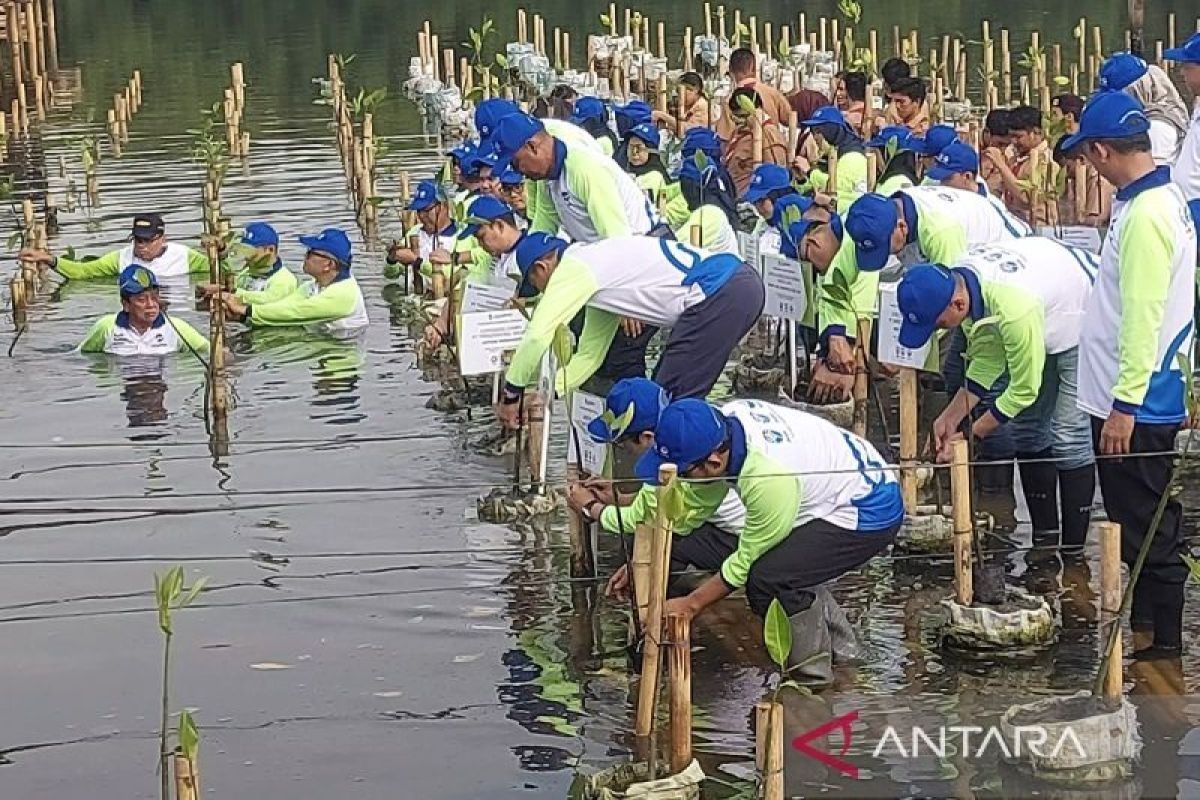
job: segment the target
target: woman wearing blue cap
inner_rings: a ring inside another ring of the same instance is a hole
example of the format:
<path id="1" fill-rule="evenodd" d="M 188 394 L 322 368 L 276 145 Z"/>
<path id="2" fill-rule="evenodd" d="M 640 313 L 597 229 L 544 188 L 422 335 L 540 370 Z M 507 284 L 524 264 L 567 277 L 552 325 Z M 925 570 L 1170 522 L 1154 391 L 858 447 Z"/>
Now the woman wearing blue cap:
<path id="1" fill-rule="evenodd" d="M 630 129 L 626 137 L 627 170 L 655 206 L 659 206 L 659 198 L 666 192 L 671 180 L 659 152 L 661 137 L 657 128 L 652 123 L 644 123 Z"/>
<path id="2" fill-rule="evenodd" d="M 1188 200 L 1200 198 L 1200 33 L 1195 33 L 1181 47 L 1165 51 L 1164 56 L 1177 64 L 1187 87 L 1194 97 L 1193 111 L 1186 134 L 1180 146 L 1180 153 L 1172 173 L 1173 179 L 1180 187 Z"/>
<path id="3" fill-rule="evenodd" d="M 234 294 L 241 302 L 264 304 L 284 298 L 294 292 L 298 285 L 298 280 L 292 272 L 284 267 L 278 252 L 279 238 L 274 228 L 265 222 L 255 222 L 247 225 L 241 239 L 241 252 L 244 256 L 244 267 L 236 274 Z M 195 286 L 197 297 L 210 297 L 218 292 L 218 287 L 213 284 L 206 283 Z"/>
<path id="4" fill-rule="evenodd" d="M 826 106 L 818 109 L 810 118 L 800 121 L 800 125 L 812 131 L 819 145 L 830 148 L 837 153 L 836 186 L 824 186 L 824 191 L 833 197 L 835 209 L 843 215 L 852 203 L 867 190 L 868 171 L 865 144 L 836 107 Z M 827 176 L 822 176 L 821 180 L 827 181 Z M 814 179 L 814 187 L 819 182 Z"/>
<path id="5" fill-rule="evenodd" d="M 599 145 L 602 152 L 611 157 L 615 152 L 617 145 L 617 136 L 610 127 L 608 121 L 608 108 L 604 101 L 598 98 L 585 96 L 580 98 L 576 101 L 569 121 L 577 125 L 592 136 Z"/>
<path id="6" fill-rule="evenodd" d="M 634 99 L 623 105 L 618 105 L 613 108 L 614 118 L 617 130 L 618 142 L 612 157 L 622 169 L 628 170 L 630 166 L 628 156 L 629 134 L 635 127 L 645 124 L 652 124 L 652 110 L 648 103 L 639 99 Z"/>
<path id="7" fill-rule="evenodd" d="M 741 257 L 735 226 L 739 224 L 731 186 L 722 185 L 716 165 L 707 162 L 702 170 L 694 156 L 683 160 L 679 176 L 680 191 L 689 212 L 686 218 L 675 228 L 677 239 L 696 245 L 713 253 L 727 253 Z"/>
<path id="8" fill-rule="evenodd" d="M 130 265 L 119 274 L 119 288 L 122 311 L 102 317 L 94 323 L 78 350 L 87 353 L 105 353 L 121 356 L 160 356 L 190 348 L 197 352 L 208 352 L 209 340 L 183 319 L 167 318 L 160 301 L 158 279 L 152 271 L 140 265 Z"/>
<path id="9" fill-rule="evenodd" d="M 910 130 L 903 126 L 889 126 L 880 131 L 876 136 L 866 143 L 867 147 L 875 151 L 869 157 L 878 157 L 883 167 L 878 171 L 876 190 L 879 194 L 889 195 L 901 189 L 915 185 L 918 181 L 917 162 L 913 137 Z"/>

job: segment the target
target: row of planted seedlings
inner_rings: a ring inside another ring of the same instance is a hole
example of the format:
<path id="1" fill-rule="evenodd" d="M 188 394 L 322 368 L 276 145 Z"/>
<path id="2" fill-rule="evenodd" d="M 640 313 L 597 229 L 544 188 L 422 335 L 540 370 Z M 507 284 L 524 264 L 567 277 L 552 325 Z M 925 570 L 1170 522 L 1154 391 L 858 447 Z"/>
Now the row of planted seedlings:
<path id="1" fill-rule="evenodd" d="M 327 78 L 314 80 L 322 86 L 322 101 L 332 108 L 335 139 L 347 182 L 347 190 L 355 206 L 357 220 L 366 235 L 372 236 L 377 229 L 379 208 L 384 200 L 377 194 L 378 164 L 384 147 L 375 135 L 374 112 L 387 98 L 386 86 L 373 89 L 359 88 L 355 94 L 348 94 L 346 81 L 350 65 L 356 59 L 355 55 L 330 54 L 327 63 Z"/>

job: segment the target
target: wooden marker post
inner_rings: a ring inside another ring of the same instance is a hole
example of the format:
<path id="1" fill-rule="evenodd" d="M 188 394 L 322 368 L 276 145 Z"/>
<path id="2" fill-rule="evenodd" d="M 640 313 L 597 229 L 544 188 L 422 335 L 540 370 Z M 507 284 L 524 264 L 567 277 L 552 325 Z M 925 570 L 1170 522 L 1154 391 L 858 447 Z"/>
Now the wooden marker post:
<path id="1" fill-rule="evenodd" d="M 973 598 L 972 550 L 973 524 L 971 505 L 970 473 L 967 441 L 957 440 L 952 445 L 951 478 L 954 568 L 955 572 L 955 601 L 962 606 L 970 606 Z"/>
<path id="2" fill-rule="evenodd" d="M 764 701 L 755 705 L 756 755 L 756 765 L 760 773 L 763 789 L 762 800 L 784 800 L 784 761 L 783 734 L 784 718 L 782 703 Z"/>
<path id="3" fill-rule="evenodd" d="M 669 687 L 671 728 L 670 767 L 672 774 L 677 774 L 685 770 L 692 760 L 692 724 L 690 619 L 684 615 L 672 614 L 668 618 L 669 655 Z"/>
<path id="4" fill-rule="evenodd" d="M 8 2 L 5 6 L 6 25 L 12 60 L 12 75 L 14 84 L 19 85 L 24 82 L 24 70 L 21 55 L 21 35 L 18 23 L 18 5 L 14 2 Z"/>
<path id="5" fill-rule="evenodd" d="M 1009 36 L 1009 32 L 1007 28 L 1002 28 L 1000 32 L 1001 40 L 1001 80 L 1003 91 L 1004 104 L 1009 105 L 1012 101 L 1012 69 Z"/>
<path id="6" fill-rule="evenodd" d="M 1101 634 L 1099 638 L 1102 643 L 1109 640 L 1109 625 L 1120 626 L 1122 597 L 1120 525 L 1110 522 L 1099 523 L 1100 535 L 1101 599 Z M 1118 701 L 1123 695 L 1123 656 L 1121 635 L 1116 635 L 1112 652 L 1108 656 L 1103 692 L 1103 697 L 1109 701 Z"/>
<path id="7" fill-rule="evenodd" d="M 643 738 L 652 734 L 659 678 L 664 607 L 668 575 L 673 521 L 666 514 L 666 493 L 672 489 L 677 476 L 677 467 L 672 464 L 664 464 L 659 469 L 657 495 L 658 503 L 651 548 L 650 588 L 644 632 L 643 654 L 634 734 Z"/>
<path id="8" fill-rule="evenodd" d="M 194 763 L 184 754 L 177 752 L 173 757 L 175 789 L 175 800 L 198 800 L 198 771 L 194 769 Z"/>
<path id="9" fill-rule="evenodd" d="M 653 527 L 645 524 L 638 524 L 635 529 L 633 548 L 631 558 L 631 581 L 633 588 L 635 601 L 638 611 L 638 623 L 644 625 L 647 616 L 651 589 L 650 581 L 652 568 Z"/>
<path id="10" fill-rule="evenodd" d="M 210 412 L 214 423 L 223 423 L 227 417 L 228 407 L 228 397 L 224 372 L 224 305 L 222 301 L 222 291 L 219 287 L 210 300 L 210 343 L 209 374 Z M 210 270 L 210 282 L 222 287 L 219 257 L 216 241 L 209 240 L 206 247 Z"/>
<path id="11" fill-rule="evenodd" d="M 910 514 L 914 513 L 917 505 L 918 487 L 916 464 L 918 444 L 918 429 L 919 411 L 918 376 L 916 370 L 911 368 L 902 368 L 899 374 L 899 396 L 900 462 L 902 468 L 900 478 L 903 499 L 906 511 Z"/>
<path id="12" fill-rule="evenodd" d="M 872 324 L 869 319 L 858 319 L 857 324 L 858 339 L 855 345 L 855 377 L 853 387 L 853 432 L 864 439 L 868 435 L 868 419 L 870 380 L 867 348 L 870 341 Z"/>

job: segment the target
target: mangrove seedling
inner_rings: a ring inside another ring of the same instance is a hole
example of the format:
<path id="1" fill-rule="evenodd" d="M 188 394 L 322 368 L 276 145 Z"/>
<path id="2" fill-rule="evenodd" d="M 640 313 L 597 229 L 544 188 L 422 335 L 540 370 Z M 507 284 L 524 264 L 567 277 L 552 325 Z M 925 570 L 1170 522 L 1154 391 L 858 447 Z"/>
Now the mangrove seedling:
<path id="1" fill-rule="evenodd" d="M 189 586 L 185 586 L 184 569 L 180 566 L 176 566 L 163 573 L 154 573 L 158 625 L 163 637 L 161 708 L 159 739 L 159 769 L 161 781 L 161 800 L 170 800 L 170 758 L 172 753 L 168 748 L 168 732 L 170 700 L 170 670 L 171 648 L 174 633 L 173 622 L 173 613 L 190 605 L 204 588 L 208 581 L 207 577 L 198 578 Z"/>

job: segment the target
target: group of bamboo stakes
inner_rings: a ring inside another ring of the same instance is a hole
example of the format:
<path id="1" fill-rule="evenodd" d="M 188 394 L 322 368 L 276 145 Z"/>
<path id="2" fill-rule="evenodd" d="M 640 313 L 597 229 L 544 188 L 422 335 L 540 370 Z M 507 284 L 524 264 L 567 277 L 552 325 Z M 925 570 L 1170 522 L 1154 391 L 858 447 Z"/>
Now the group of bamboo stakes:
<path id="1" fill-rule="evenodd" d="M 36 293 L 40 284 L 40 273 L 36 264 L 26 261 L 20 261 L 18 271 L 9 281 L 11 307 L 15 325 L 19 328 L 24 326 L 29 302 Z M 37 219 L 32 199 L 26 197 L 22 202 L 22 246 L 43 249 L 47 246 L 47 222 L 45 217 Z"/>
<path id="2" fill-rule="evenodd" d="M 3 3 L 4 25 L 0 32 L 9 44 L 10 72 L 13 98 L 8 118 L 0 111 L 0 132 L 7 138 L 10 133 L 16 136 L 28 134 L 30 111 L 29 96 L 33 97 L 33 111 L 38 121 L 44 121 L 53 95 L 52 75 L 58 70 L 58 54 L 54 0 L 7 0 Z"/>
<path id="3" fill-rule="evenodd" d="M 230 65 L 231 85 L 224 90 L 223 105 L 223 117 L 225 124 L 228 149 L 231 155 L 243 157 L 248 156 L 250 145 L 250 133 L 242 129 L 242 125 L 246 100 L 246 87 L 242 62 L 236 62 Z"/>
<path id="4" fill-rule="evenodd" d="M 113 107 L 107 110 L 107 118 L 106 125 L 114 154 L 120 158 L 123 144 L 130 142 L 129 125 L 142 106 L 142 83 L 140 70 L 135 69 L 123 89 L 113 95 Z"/>
<path id="5" fill-rule="evenodd" d="M 347 98 L 345 81 L 336 54 L 330 54 L 328 58 L 328 75 L 331 93 L 337 146 L 347 181 L 347 188 L 355 202 L 357 219 L 361 227 L 368 231 L 373 230 L 378 222 L 378 209 L 373 200 L 376 196 L 377 156 L 377 146 L 374 129 L 374 115 L 368 111 L 363 113 L 360 127 L 356 129 L 352 111 Z"/>

